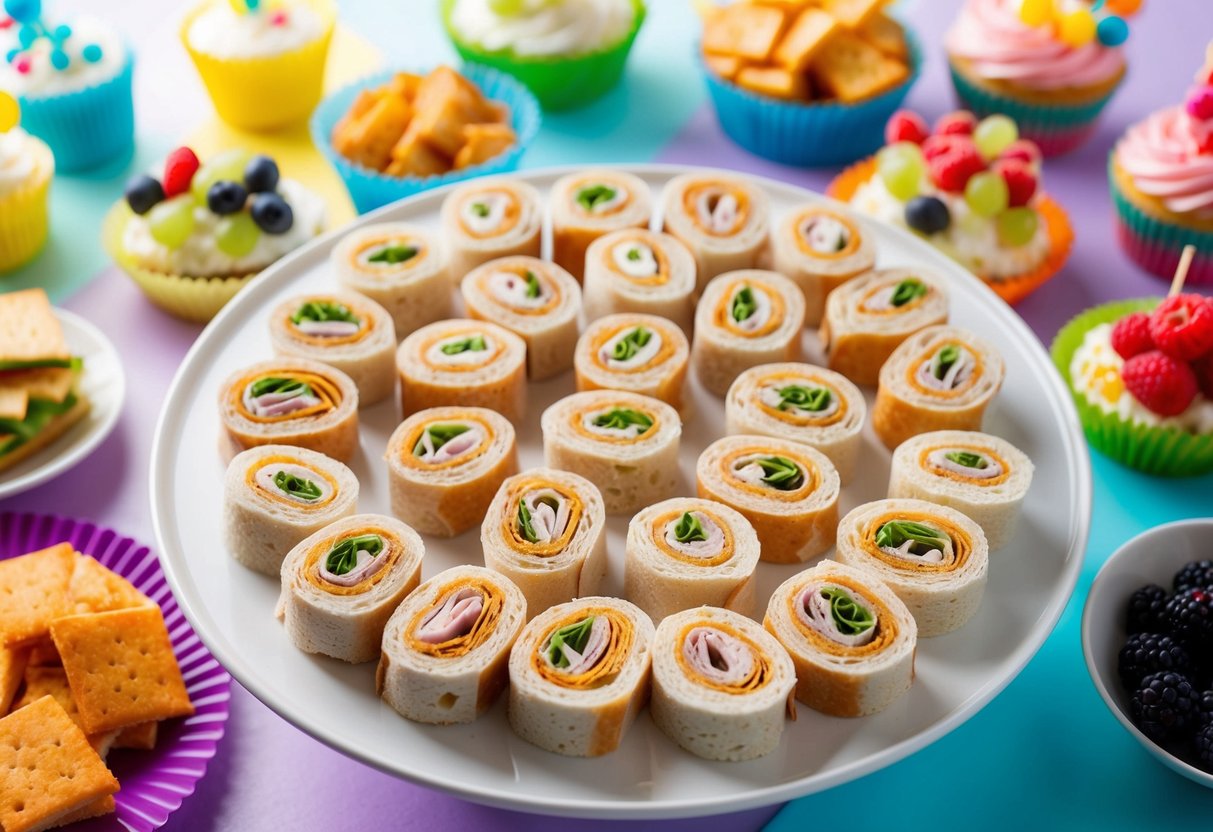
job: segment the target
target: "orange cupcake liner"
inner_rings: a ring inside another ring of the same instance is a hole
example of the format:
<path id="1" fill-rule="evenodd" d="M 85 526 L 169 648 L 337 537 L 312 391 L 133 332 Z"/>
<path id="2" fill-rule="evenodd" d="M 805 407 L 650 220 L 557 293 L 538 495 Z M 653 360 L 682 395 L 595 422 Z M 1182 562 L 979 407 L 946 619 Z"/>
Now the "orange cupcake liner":
<path id="1" fill-rule="evenodd" d="M 1018 303 L 1058 274 L 1067 262 L 1074 239 L 1073 229 L 1067 211 L 1048 196 L 1042 196 L 1035 206 L 1045 223 L 1050 242 L 1048 255 L 1036 268 L 1024 274 L 1009 278 L 993 278 L 983 275 L 977 276 L 1009 304 Z M 877 172 L 877 163 L 875 157 L 869 157 L 848 167 L 839 173 L 826 189 L 826 195 L 843 202 L 849 202 L 861 185 L 870 180 Z"/>

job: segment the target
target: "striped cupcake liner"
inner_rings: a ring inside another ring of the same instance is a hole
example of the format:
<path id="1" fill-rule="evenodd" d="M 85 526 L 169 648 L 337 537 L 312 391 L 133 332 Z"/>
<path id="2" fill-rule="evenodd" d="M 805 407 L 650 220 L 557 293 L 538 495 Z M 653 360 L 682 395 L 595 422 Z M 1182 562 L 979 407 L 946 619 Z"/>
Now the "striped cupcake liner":
<path id="1" fill-rule="evenodd" d="M 16 269 L 34 258 L 43 248 L 49 233 L 49 195 L 52 178 L 51 171 L 40 173 L 36 181 L 0 198 L 0 274 Z"/>
<path id="2" fill-rule="evenodd" d="M 1089 402 L 1085 396 L 1074 388 L 1069 367 L 1087 332 L 1102 323 L 1111 323 L 1132 312 L 1152 309 L 1157 303 L 1156 298 L 1113 302 L 1093 308 L 1077 316 L 1064 326 L 1055 338 L 1050 349 L 1053 361 L 1071 392 L 1085 434 L 1091 446 L 1117 462 L 1151 475 L 1174 477 L 1196 476 L 1213 471 L 1213 434 L 1195 434 L 1170 428 L 1155 427 L 1125 420 L 1117 414 L 1106 412 Z"/>
<path id="3" fill-rule="evenodd" d="M 1120 188 L 1109 170 L 1109 187 L 1116 210 L 1116 231 L 1121 247 L 1130 258 L 1148 272 L 1167 281 L 1172 279 L 1185 247 L 1192 244 L 1197 251 L 1188 273 L 1186 286 L 1213 286 L 1213 233 L 1193 229 L 1155 218 L 1138 208 Z"/>
<path id="4" fill-rule="evenodd" d="M 85 521 L 53 515 L 0 512 L 0 559 L 11 558 L 65 541 L 126 579 L 160 606 L 195 713 L 187 718 L 161 723 L 154 751 L 112 751 L 106 761 L 121 785 L 115 796 L 116 814 L 87 822 L 80 828 L 97 829 L 121 828 L 133 832 L 151 832 L 162 827 L 196 787 L 216 753 L 229 716 L 231 677 L 200 641 L 172 595 L 156 555 L 145 546 L 109 528 Z"/>
<path id="5" fill-rule="evenodd" d="M 1016 121 L 1021 136 L 1036 143 L 1045 157 L 1059 156 L 1074 150 L 1086 142 L 1094 132 L 1097 118 L 1116 91 L 1115 87 L 1092 101 L 1080 104 L 1058 104 L 1044 105 L 1027 102 L 973 84 L 956 67 L 949 67 L 952 81 L 961 104 L 980 118 L 1002 113 Z"/>

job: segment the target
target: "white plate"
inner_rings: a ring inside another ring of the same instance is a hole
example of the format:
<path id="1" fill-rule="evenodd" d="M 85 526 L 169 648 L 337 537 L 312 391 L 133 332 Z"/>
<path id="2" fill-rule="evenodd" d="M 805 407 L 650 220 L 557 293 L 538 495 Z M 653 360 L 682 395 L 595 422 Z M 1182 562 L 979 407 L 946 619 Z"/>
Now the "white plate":
<path id="1" fill-rule="evenodd" d="M 978 616 L 959 632 L 919 643 L 916 685 L 885 713 L 858 720 L 830 718 L 802 707 L 774 753 L 749 763 L 713 763 L 691 756 L 666 739 L 643 713 L 617 752 L 594 760 L 567 759 L 530 746 L 510 733 L 503 700 L 472 726 L 427 727 L 407 722 L 374 696 L 374 664 L 354 667 L 294 650 L 273 613 L 279 583 L 245 570 L 224 554 L 220 533 L 223 464 L 216 450 L 220 429 L 215 396 L 225 375 L 271 354 L 267 312 L 286 295 L 335 287 L 327 257 L 341 234 L 330 234 L 293 254 L 252 282 L 205 331 L 182 364 L 161 414 L 150 467 L 153 518 L 166 572 L 190 620 L 212 651 L 243 684 L 279 714 L 327 744 L 386 771 L 484 803 L 553 814 L 624 818 L 653 818 L 712 814 L 779 802 L 845 782 L 905 757 L 957 727 L 1007 685 L 1048 636 L 1074 588 L 1087 538 L 1091 487 L 1086 448 L 1070 399 L 1039 342 L 1017 316 L 978 280 L 906 233 L 884 226 L 874 229 L 881 266 L 919 265 L 945 277 L 952 297 L 952 320 L 987 337 L 1008 360 L 1007 382 L 987 418 L 986 429 L 1010 440 L 1036 461 L 1036 476 L 1015 542 L 992 558 L 987 595 Z M 388 512 L 385 443 L 399 418 L 393 401 L 363 412 L 361 450 L 351 464 L 362 483 L 360 511 Z M 723 402 L 694 385 L 695 415 L 683 432 L 681 462 L 684 494 L 694 493 L 694 462 L 700 451 L 724 432 Z M 538 415 L 552 402 L 573 390 L 572 372 L 558 379 L 531 386 L 526 424 L 518 431 L 522 465 L 531 467 L 543 461 Z M 868 427 L 863 471 L 843 493 L 841 511 L 886 495 L 890 456 Z M 458 563 L 482 562 L 477 529 L 450 541 L 427 539 L 424 578 Z M 410 221 L 436 228 L 444 191 L 434 191 L 383 209 L 356 222 Z M 608 521 L 611 568 L 605 592 L 620 592 L 627 517 Z M 763 179 L 777 216 L 798 203 L 824 200 L 810 191 Z M 762 600 L 797 568 L 761 564 L 757 596 Z M 673 176 L 693 169 L 669 166 L 628 166 L 657 190 Z M 542 191 L 569 169 L 521 174 Z M 814 334 L 805 334 L 808 356 L 821 358 Z"/>
<path id="2" fill-rule="evenodd" d="M 120 357 L 112 344 L 101 331 L 82 317 L 57 307 L 55 313 L 60 322 L 71 353 L 84 359 L 84 365 L 78 389 L 89 397 L 91 406 L 87 415 L 54 442 L 15 466 L 0 473 L 0 499 L 19 494 L 60 475 L 83 460 L 111 433 L 121 412 L 125 394 L 125 376 Z"/>

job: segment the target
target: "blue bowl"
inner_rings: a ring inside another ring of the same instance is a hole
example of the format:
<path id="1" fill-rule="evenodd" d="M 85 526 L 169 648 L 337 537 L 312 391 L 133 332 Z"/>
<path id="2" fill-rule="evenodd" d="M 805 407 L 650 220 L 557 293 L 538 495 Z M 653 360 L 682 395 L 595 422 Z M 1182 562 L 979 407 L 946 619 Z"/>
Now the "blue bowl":
<path id="1" fill-rule="evenodd" d="M 517 80 L 490 68 L 470 64 L 463 67 L 462 74 L 477 86 L 487 98 L 506 104 L 511 112 L 511 126 L 517 137 L 516 143 L 510 148 L 482 164 L 444 174 L 431 176 L 390 176 L 351 162 L 336 151 L 330 139 L 334 126 L 346 114 L 359 92 L 386 84 L 397 70 L 385 71 L 353 83 L 326 98 L 313 113 L 310 124 L 313 141 L 340 175 L 357 210 L 361 214 L 424 191 L 481 176 L 506 173 L 516 170 L 522 155 L 538 133 L 541 120 L 540 106 L 533 94 Z"/>

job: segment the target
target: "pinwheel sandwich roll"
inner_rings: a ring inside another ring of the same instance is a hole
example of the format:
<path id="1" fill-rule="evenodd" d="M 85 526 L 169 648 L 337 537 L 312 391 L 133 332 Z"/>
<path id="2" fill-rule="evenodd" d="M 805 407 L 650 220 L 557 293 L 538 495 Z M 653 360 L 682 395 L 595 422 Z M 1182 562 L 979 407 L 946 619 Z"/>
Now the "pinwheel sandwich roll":
<path id="1" fill-rule="evenodd" d="M 676 612 L 700 606 L 720 607 L 747 615 L 753 612 L 755 596 L 754 574 L 760 557 L 760 544 L 753 527 L 743 515 L 726 505 L 706 499 L 676 498 L 648 506 L 635 515 L 629 523 L 625 557 L 625 596 L 657 621 Z"/>
<path id="2" fill-rule="evenodd" d="M 594 241 L 605 234 L 623 229 L 648 227 L 651 213 L 651 195 L 649 186 L 639 177 L 618 170 L 602 169 L 581 172 L 565 176 L 555 182 L 550 193 L 551 229 L 554 261 L 580 281 L 584 273 L 587 249 Z"/>
<path id="3" fill-rule="evenodd" d="M 670 615 L 658 624 L 653 643 L 653 689 L 650 709 L 655 724 L 678 745 L 696 755 L 710 760 L 741 761 L 754 759 L 772 752 L 779 744 L 796 684 L 796 674 L 788 654 L 774 637 L 746 616 L 724 609 L 705 606 Z"/>
<path id="4" fill-rule="evenodd" d="M 1008 544 L 1012 538 L 1023 501 L 1031 484 L 1034 467 L 1028 456 L 1006 440 L 979 432 L 957 431 L 935 431 L 911 438 L 898 446 L 893 456 L 889 488 L 890 498 L 916 498 L 957 509 L 981 526 L 991 550 L 996 550 Z"/>
<path id="5" fill-rule="evenodd" d="M 578 316 L 581 306 L 581 288 L 575 279 L 559 266 L 528 256 L 515 256 L 489 262 L 468 273 L 460 288 L 467 314 L 472 319 L 495 322 L 525 340 L 528 376 L 533 380 L 542 380 L 564 372 L 572 366 L 574 349 L 578 339 Z"/>
<path id="6" fill-rule="evenodd" d="M 379 657 L 384 628 L 394 609 L 419 583 L 425 544 L 414 529 L 394 518 L 373 514 L 359 514 L 339 520 L 304 539 L 286 556 L 281 569 L 282 592 L 277 611 L 293 644 L 304 652 L 321 654 L 352 663 L 371 662 Z"/>
<path id="7" fill-rule="evenodd" d="M 393 321 L 385 309 L 373 300 L 353 293 L 329 293 L 298 296 L 285 301 L 276 308 L 270 319 L 270 334 L 276 355 L 319 361 L 343 372 L 352 379 L 358 390 L 360 407 L 368 407 L 393 395 L 396 381 L 395 364 L 396 341 Z"/>
<path id="8" fill-rule="evenodd" d="M 680 175 L 666 185 L 663 196 L 663 225 L 665 231 L 681 240 L 695 256 L 697 267 L 697 288 L 701 293 L 710 280 L 727 271 L 756 268 L 767 247 L 769 223 L 769 199 L 761 187 L 741 177 L 714 172 Z"/>
<path id="9" fill-rule="evenodd" d="M 876 260 L 876 247 L 863 222 L 852 213 L 839 207 L 807 204 L 788 213 L 772 235 L 773 266 L 775 270 L 792 280 L 802 291 L 805 297 L 807 326 L 817 327 L 823 319 L 827 297 L 836 288 L 873 268 Z"/>
<path id="10" fill-rule="evenodd" d="M 489 409 L 469 407 L 440 407 L 423 410 L 405 419 L 391 435 L 385 455 L 388 463 L 390 504 L 393 513 L 421 533 L 442 537 L 453 537 L 479 524 L 502 481 L 518 471 L 515 428 L 505 417 Z"/>
<path id="11" fill-rule="evenodd" d="M 1005 373 L 1004 361 L 994 347 L 970 332 L 955 327 L 937 326 L 923 330 L 902 343 L 881 369 L 879 387 L 873 408 L 872 421 L 876 433 L 890 450 L 915 435 L 936 430 L 980 431 L 987 405 L 1000 389 Z"/>
<path id="12" fill-rule="evenodd" d="M 536 257 L 540 256 L 543 209 L 541 196 L 534 187 L 520 180 L 502 179 L 478 179 L 456 188 L 443 201 L 441 219 L 444 246 L 451 273 L 457 283 L 476 266 L 499 258 L 522 255 Z"/>
<path id="13" fill-rule="evenodd" d="M 402 412 L 405 417 L 428 408 L 443 406 L 483 407 L 496 411 L 515 423 L 525 414 L 526 396 L 526 343 L 517 335 L 492 322 L 462 319 L 435 322 L 418 330 L 400 344 L 396 356 L 397 370 L 400 376 Z"/>
<path id="14" fill-rule="evenodd" d="M 572 599 L 596 594 L 607 569 L 605 508 L 598 488 L 590 481 L 576 474 L 547 468 L 536 468 L 513 476 L 502 483 L 485 514 L 481 529 L 481 540 L 485 565 L 512 580 L 525 596 L 528 609 L 534 614 Z"/>
<path id="15" fill-rule="evenodd" d="M 826 301 L 824 317 L 819 331 L 821 342 L 826 352 L 828 367 L 844 375 L 856 384 L 870 386 L 877 384 L 881 367 L 899 345 L 916 332 L 929 326 L 946 323 L 948 316 L 948 298 L 941 282 L 920 270 L 886 269 L 872 272 L 847 282 L 830 293 Z"/>
<path id="16" fill-rule="evenodd" d="M 769 436 L 800 442 L 815 448 L 825 454 L 834 465 L 844 486 L 852 479 L 862 443 L 862 430 L 867 416 L 867 405 L 861 391 L 841 374 L 808 364 L 796 363 L 775 363 L 752 368 L 741 374 L 731 386 L 726 397 L 726 429 L 729 434 L 747 434 Z"/>
<path id="17" fill-rule="evenodd" d="M 544 412 L 541 419 L 544 447 L 544 460 L 547 467 L 578 474 L 596 485 L 601 493 L 607 514 L 631 514 L 645 506 L 673 496 L 678 489 L 678 455 L 682 426 L 677 411 L 665 403 L 649 397 L 625 392 L 604 390 L 576 393 L 557 401 Z"/>
<path id="18" fill-rule="evenodd" d="M 523 629 L 509 657 L 510 686 L 508 716 L 513 730 L 523 739 L 546 750 L 568 756 L 595 757 L 614 751 L 648 699 L 654 626 L 645 613 L 627 601 L 604 597 L 587 597 L 553 607 L 537 616 Z"/>
<path id="19" fill-rule="evenodd" d="M 839 525 L 835 560 L 873 573 L 903 601 L 915 619 L 920 637 L 933 637 L 958 629 L 970 619 L 980 606 L 988 574 L 988 545 L 980 526 L 959 511 L 917 499 L 888 499 L 862 505 L 849 512 Z"/>
<path id="20" fill-rule="evenodd" d="M 610 233 L 597 239 L 587 251 L 584 280 L 583 303 L 587 321 L 618 313 L 637 313 L 653 315 L 672 321 L 689 335 L 693 327 L 696 287 L 696 264 L 691 252 L 674 236 L 641 229 L 628 229 Z"/>
<path id="21" fill-rule="evenodd" d="M 334 247 L 331 257 L 338 282 L 344 287 L 374 300 L 386 309 L 393 319 L 396 339 L 400 340 L 424 325 L 450 317 L 452 313 L 452 278 L 438 242 L 429 231 L 419 226 L 403 223 L 384 223 L 363 226 L 350 232 Z"/>
<path id="22" fill-rule="evenodd" d="M 805 444 L 763 436 L 740 435 L 721 438 L 708 446 L 699 456 L 696 467 L 698 496 L 733 507 L 752 523 L 761 544 L 761 560 L 774 563 L 800 563 L 824 554 L 833 546 L 837 524 L 840 481 L 836 470 L 824 454 Z"/>
<path id="23" fill-rule="evenodd" d="M 351 378 L 341 371 L 320 362 L 298 358 L 282 358 L 256 363 L 229 376 L 219 390 L 219 410 L 231 454 L 252 447 L 270 444 L 292 445 L 309 449 L 341 461 L 349 461 L 358 446 L 358 390 Z"/>
<path id="24" fill-rule="evenodd" d="M 856 717 L 880 712 L 910 688 L 913 680 L 918 627 L 907 606 L 872 571 L 827 560 L 784 581 L 771 596 L 763 625 L 790 654 L 796 673 L 796 698 L 810 707 L 833 716 Z"/>
<path id="25" fill-rule="evenodd" d="M 471 723 L 494 703 L 508 682 L 508 656 L 526 620 L 527 607 L 525 597 L 507 577 L 484 568 L 464 565 L 445 570 L 416 588 L 391 615 L 384 630 L 376 680 L 376 691 L 393 709 L 410 720 L 432 724 Z"/>
<path id="26" fill-rule="evenodd" d="M 754 270 L 724 273 L 710 282 L 697 305 L 692 361 L 701 384 L 716 395 L 724 396 L 735 379 L 746 370 L 760 365 L 799 359 L 801 354 L 801 332 L 804 326 L 804 298 L 799 289 L 788 279 L 774 272 Z"/>
<path id="27" fill-rule="evenodd" d="M 666 319 L 646 314 L 623 313 L 604 317 L 589 325 L 577 343 L 574 360 L 578 391 L 605 389 L 628 391 L 658 398 L 681 411 L 686 404 L 686 374 L 690 351 L 687 339 L 681 328 Z"/>
<path id="28" fill-rule="evenodd" d="M 355 512 L 360 483 L 348 466 L 314 451 L 287 445 L 264 445 L 241 452 L 229 463 L 224 480 L 223 532 L 226 547 L 231 555 L 244 566 L 267 575 L 279 575 L 283 559 L 300 541 L 330 524 Z"/>

